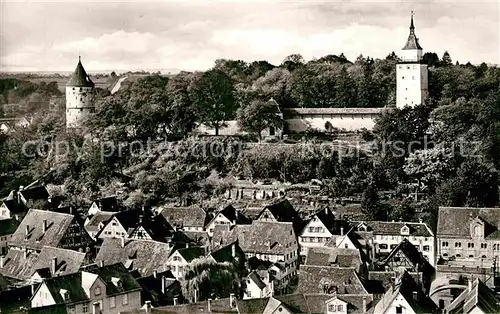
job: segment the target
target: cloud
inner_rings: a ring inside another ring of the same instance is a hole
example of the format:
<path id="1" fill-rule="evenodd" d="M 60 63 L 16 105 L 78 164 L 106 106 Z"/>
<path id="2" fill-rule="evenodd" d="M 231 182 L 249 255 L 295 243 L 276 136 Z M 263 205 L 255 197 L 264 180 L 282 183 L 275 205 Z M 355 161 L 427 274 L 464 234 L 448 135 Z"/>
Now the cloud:
<path id="1" fill-rule="evenodd" d="M 193 69 L 208 69 L 217 58 L 241 59 L 246 61 L 265 60 L 279 64 L 289 54 L 300 53 L 307 59 L 343 52 L 348 58 L 353 59 L 360 54 L 383 58 L 392 51 L 398 52 L 403 45 L 408 34 L 409 10 L 416 10 L 416 31 L 424 50 L 441 54 L 448 49 L 453 59 L 462 61 L 499 63 L 499 23 L 498 4 L 490 2 L 456 2 L 430 1 L 416 3 L 387 1 L 336 1 L 314 2 L 249 1 L 137 2 L 128 0 L 104 2 L 42 2 L 38 1 L 2 2 L 0 9 L 0 69 L 61 70 L 73 70 L 79 51 L 82 55 L 87 69 L 93 70 L 174 68 Z"/>

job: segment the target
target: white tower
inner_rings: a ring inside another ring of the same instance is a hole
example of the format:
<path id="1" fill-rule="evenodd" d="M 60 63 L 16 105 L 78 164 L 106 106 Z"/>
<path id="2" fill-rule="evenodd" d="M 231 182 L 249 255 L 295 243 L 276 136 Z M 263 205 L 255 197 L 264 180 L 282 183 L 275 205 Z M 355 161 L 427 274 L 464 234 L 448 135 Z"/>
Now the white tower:
<path id="1" fill-rule="evenodd" d="M 413 11 L 411 14 L 410 33 L 406 44 L 401 51 L 401 60 L 397 65 L 396 76 L 397 74 L 396 107 L 401 108 L 407 106 L 413 107 L 423 103 L 428 93 L 428 71 L 427 66 L 422 59 L 422 49 L 415 34 L 415 29 L 413 19 Z"/>
<path id="2" fill-rule="evenodd" d="M 70 79 L 66 85 L 66 128 L 79 128 L 89 113 L 94 112 L 95 108 L 93 101 L 94 84 L 86 72 L 81 63 L 80 56 L 79 61 L 75 70 Z"/>

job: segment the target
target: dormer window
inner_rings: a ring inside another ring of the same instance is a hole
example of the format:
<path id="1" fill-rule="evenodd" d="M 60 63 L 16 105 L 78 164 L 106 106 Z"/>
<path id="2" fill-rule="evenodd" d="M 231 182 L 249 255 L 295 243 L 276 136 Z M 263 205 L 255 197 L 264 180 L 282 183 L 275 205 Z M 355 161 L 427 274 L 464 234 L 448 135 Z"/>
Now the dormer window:
<path id="1" fill-rule="evenodd" d="M 62 297 L 64 301 L 70 301 L 70 292 L 68 290 L 64 289 L 60 289 L 60 294 Z"/>
<path id="2" fill-rule="evenodd" d="M 96 287 L 94 290 L 94 295 L 99 296 L 97 295 L 101 295 L 101 289 L 100 287 Z"/>
<path id="3" fill-rule="evenodd" d="M 400 231 L 401 235 L 409 235 L 410 231 L 408 226 L 406 225 L 402 227 Z"/>
<path id="4" fill-rule="evenodd" d="M 118 288 L 122 288 L 122 281 L 121 279 L 116 277 L 112 277 L 112 279 L 111 279 L 113 284 Z"/>

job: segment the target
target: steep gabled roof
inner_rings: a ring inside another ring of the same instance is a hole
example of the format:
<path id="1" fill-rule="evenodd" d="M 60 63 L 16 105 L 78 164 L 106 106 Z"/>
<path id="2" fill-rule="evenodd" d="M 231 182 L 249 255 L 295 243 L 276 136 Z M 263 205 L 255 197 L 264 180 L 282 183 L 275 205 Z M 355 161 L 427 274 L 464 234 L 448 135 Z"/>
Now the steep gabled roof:
<path id="1" fill-rule="evenodd" d="M 435 313 L 437 308 L 435 304 L 421 289 L 417 283 L 408 272 L 405 271 L 396 278 L 396 281 L 390 289 L 389 288 L 382 298 L 376 305 L 374 309 L 374 313 L 386 313 L 396 298 L 400 295 L 406 300 L 415 313 Z"/>
<path id="2" fill-rule="evenodd" d="M 476 278 L 470 285 L 469 288 L 463 291 L 447 308 L 447 313 L 453 314 L 464 313 L 470 313 L 477 306 L 482 313 L 500 313 L 500 302 L 493 291 L 489 288 L 480 280 Z"/>
<path id="3" fill-rule="evenodd" d="M 426 266 L 430 266 L 430 264 L 412 243 L 407 240 L 409 239 L 403 239 L 389 254 L 381 263 L 382 266 L 387 265 L 400 250 L 408 259 L 413 266 L 419 266 L 419 270 L 423 269 Z"/>
<path id="4" fill-rule="evenodd" d="M 115 196 L 111 196 L 113 197 L 107 197 L 99 199 L 95 201 L 94 201 L 98 207 L 101 211 L 112 212 L 119 212 L 120 210 L 121 209 Z"/>
<path id="5" fill-rule="evenodd" d="M 367 232 L 371 232 L 375 235 L 401 235 L 401 228 L 405 225 L 409 227 L 410 231 L 409 235 L 414 236 L 433 237 L 434 235 L 432 231 L 428 227 L 425 223 L 415 222 L 403 222 L 371 221 L 364 221 L 362 222 L 358 222 L 358 233 L 362 233 L 365 231 L 359 231 L 359 228 L 362 224 L 367 226 Z"/>
<path id="6" fill-rule="evenodd" d="M 34 186 L 34 187 L 22 189 L 19 193 L 22 195 L 26 201 L 31 200 L 49 200 L 47 199 L 51 196 L 50 195 L 47 190 L 44 186 Z"/>
<path id="7" fill-rule="evenodd" d="M 303 220 L 295 209 L 287 199 L 283 199 L 270 205 L 265 206 L 259 215 L 258 220 L 262 219 L 262 216 L 267 209 L 270 212 L 278 222 L 289 222 L 293 223 L 294 231 L 298 234 L 301 230 L 303 226 Z"/>
<path id="8" fill-rule="evenodd" d="M 29 210 L 28 209 L 24 204 L 23 202 L 18 202 L 17 200 L 13 199 L 7 199 L 3 201 L 3 202 L 12 215 L 25 213 Z"/>
<path id="9" fill-rule="evenodd" d="M 106 294 L 107 296 L 140 290 L 142 288 L 139 284 L 129 271 L 125 267 L 122 263 L 115 263 L 102 267 L 98 267 L 95 265 L 90 266 L 85 268 L 84 271 L 92 273 L 97 275 L 105 282 L 106 286 Z M 121 280 L 121 285 L 117 286 L 113 280 L 113 278 L 117 278 Z"/>
<path id="10" fill-rule="evenodd" d="M 440 237 L 460 237 L 471 238 L 470 227 L 471 220 L 478 217 L 486 223 L 485 230 L 485 237 L 492 238 L 500 238 L 500 232 L 497 231 L 500 226 L 500 208 L 486 208 L 464 207 L 440 207 L 438 213 L 437 236 Z"/>
<path id="11" fill-rule="evenodd" d="M 176 233 L 172 226 L 168 223 L 164 216 L 160 215 L 157 215 L 151 218 L 143 220 L 131 233 L 132 235 L 137 229 L 142 228 L 151 236 L 152 240 L 168 243 L 166 242 L 171 241 L 175 238 Z"/>
<path id="12" fill-rule="evenodd" d="M 164 265 L 171 252 L 171 248 L 168 244 L 156 241 L 148 240 L 136 240 L 128 239 L 124 240 L 124 248 L 121 247 L 121 239 L 109 238 L 105 238 L 96 257 L 96 261 L 103 261 L 105 265 L 117 263 L 121 263 L 139 271 L 142 276 L 149 276 L 156 270 L 160 271 L 164 270 Z"/>
<path id="13" fill-rule="evenodd" d="M 53 212 L 49 211 L 30 209 L 27 214 L 8 242 L 10 246 L 25 247 L 32 249 L 40 250 L 45 246 L 57 247 L 62 238 L 66 232 L 74 217 L 73 215 Z M 44 221 L 46 221 L 47 229 L 44 234 L 43 227 Z M 29 233 L 26 235 L 26 230 Z"/>
<path id="14" fill-rule="evenodd" d="M 304 293 L 333 293 L 335 292 L 341 294 L 365 294 L 367 293 L 356 273 L 354 268 L 346 268 L 326 266 L 315 266 L 305 265 L 301 267 L 299 275 L 299 282 L 297 292 Z"/>
<path id="15" fill-rule="evenodd" d="M 75 87 L 94 87 L 94 84 L 86 72 L 82 64 L 80 58 L 76 68 L 66 86 Z"/>
<path id="16" fill-rule="evenodd" d="M 193 206 L 191 207 L 166 207 L 161 210 L 161 215 L 163 215 L 170 225 L 180 228 L 183 227 L 204 227 L 207 222 L 207 215 L 205 211 L 199 207 Z"/>
<path id="17" fill-rule="evenodd" d="M 7 277 L 12 278 L 23 280 L 29 279 L 33 273 L 33 267 L 38 257 L 38 254 L 31 252 L 26 252 L 26 253 L 22 250 L 11 248 L 8 252 L 4 259 L 4 267 L 0 269 L 0 274 L 1 274 Z"/>
<path id="18" fill-rule="evenodd" d="M 235 208 L 231 205 L 227 205 L 217 213 L 216 213 L 212 219 L 209 223 L 209 224 L 220 214 L 221 214 L 227 218 L 230 222 L 237 224 L 247 224 L 251 223 L 251 220 L 241 213 Z"/>
<path id="19" fill-rule="evenodd" d="M 201 247 L 187 247 L 189 248 L 184 248 L 178 249 L 179 254 L 185 259 L 188 263 L 195 259 L 200 257 L 205 256 L 205 248 Z"/>
<path id="20" fill-rule="evenodd" d="M 36 262 L 33 267 L 34 270 L 37 270 L 47 268 L 49 269 L 51 277 L 69 274 L 77 272 L 83 264 L 86 254 L 71 250 L 64 249 L 45 246 L 41 251 Z M 57 263 L 56 267 L 56 273 L 52 273 L 52 261 L 55 257 Z"/>

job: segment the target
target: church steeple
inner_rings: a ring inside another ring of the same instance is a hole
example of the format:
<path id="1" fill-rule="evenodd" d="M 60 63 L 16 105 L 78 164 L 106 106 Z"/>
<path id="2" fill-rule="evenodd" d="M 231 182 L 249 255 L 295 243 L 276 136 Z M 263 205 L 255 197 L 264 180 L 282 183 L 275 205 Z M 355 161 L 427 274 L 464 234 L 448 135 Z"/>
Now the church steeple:
<path id="1" fill-rule="evenodd" d="M 419 44 L 418 39 L 415 34 L 414 20 L 413 18 L 414 14 L 411 10 L 411 15 L 410 32 L 409 36 L 405 45 L 402 49 L 405 50 L 422 50 L 422 48 Z"/>

